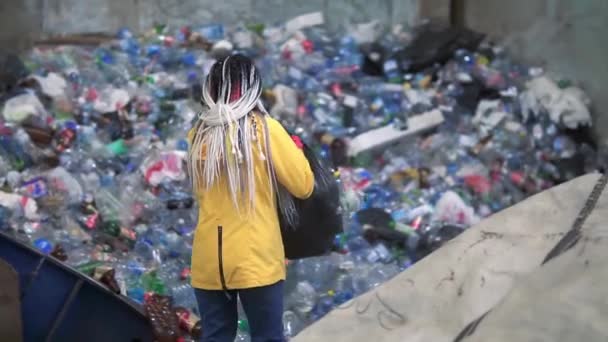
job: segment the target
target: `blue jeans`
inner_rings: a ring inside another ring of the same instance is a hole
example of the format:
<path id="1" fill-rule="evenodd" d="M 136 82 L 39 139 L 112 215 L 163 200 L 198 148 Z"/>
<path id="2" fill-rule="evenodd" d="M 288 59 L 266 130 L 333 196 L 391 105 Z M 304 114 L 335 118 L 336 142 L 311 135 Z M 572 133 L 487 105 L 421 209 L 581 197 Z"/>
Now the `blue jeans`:
<path id="1" fill-rule="evenodd" d="M 238 315 L 237 304 L 237 294 L 240 299 L 248 320 L 252 342 L 284 342 L 282 317 L 283 313 L 283 293 L 284 281 L 272 285 L 256 288 L 222 291 L 215 291 L 195 289 L 196 296 L 202 321 L 202 342 L 234 342 L 237 332 Z"/>

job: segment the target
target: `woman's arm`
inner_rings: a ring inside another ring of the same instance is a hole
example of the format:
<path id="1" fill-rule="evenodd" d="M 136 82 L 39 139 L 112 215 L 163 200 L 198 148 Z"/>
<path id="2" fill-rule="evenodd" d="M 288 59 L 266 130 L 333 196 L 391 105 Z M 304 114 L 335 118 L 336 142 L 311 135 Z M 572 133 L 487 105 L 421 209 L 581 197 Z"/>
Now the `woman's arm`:
<path id="1" fill-rule="evenodd" d="M 268 127 L 271 154 L 274 167 L 278 182 L 282 185 L 295 197 L 302 199 L 309 198 L 314 189 L 314 176 L 308 161 L 304 155 L 281 124 L 274 119 L 267 116 L 266 120 Z"/>

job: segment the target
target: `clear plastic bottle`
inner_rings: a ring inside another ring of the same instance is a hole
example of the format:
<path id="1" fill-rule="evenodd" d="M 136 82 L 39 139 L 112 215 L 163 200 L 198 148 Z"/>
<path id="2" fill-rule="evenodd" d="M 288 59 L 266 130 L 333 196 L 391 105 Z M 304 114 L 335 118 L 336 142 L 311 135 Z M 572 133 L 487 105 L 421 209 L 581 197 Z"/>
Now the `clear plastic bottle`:
<path id="1" fill-rule="evenodd" d="M 190 310 L 197 311 L 197 303 L 196 298 L 194 294 L 194 290 L 189 283 L 181 282 L 174 285 L 169 290 L 169 294 L 172 296 L 175 307 L 176 306 L 184 307 Z"/>
<path id="2" fill-rule="evenodd" d="M 284 334 L 287 339 L 294 337 L 301 331 L 303 327 L 303 321 L 299 318 L 297 314 L 292 311 L 287 310 L 283 314 L 283 326 Z"/>
<path id="3" fill-rule="evenodd" d="M 296 273 L 299 279 L 308 279 L 313 287 L 318 291 L 322 291 L 327 289 L 332 276 L 337 269 L 337 265 L 335 265 L 329 257 L 314 257 L 296 261 L 294 265 L 296 269 Z"/>
<path id="4" fill-rule="evenodd" d="M 316 303 L 317 297 L 317 293 L 314 287 L 307 281 L 301 281 L 297 283 L 295 290 L 292 293 L 288 301 L 290 307 L 301 316 L 305 316 L 312 311 Z"/>

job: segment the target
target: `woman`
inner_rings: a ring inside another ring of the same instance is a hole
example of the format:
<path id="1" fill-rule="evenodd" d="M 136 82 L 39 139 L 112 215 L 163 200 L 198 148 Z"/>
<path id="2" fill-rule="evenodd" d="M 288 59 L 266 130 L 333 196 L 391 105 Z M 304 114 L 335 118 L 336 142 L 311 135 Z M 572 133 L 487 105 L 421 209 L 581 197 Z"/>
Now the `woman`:
<path id="1" fill-rule="evenodd" d="M 277 208 L 280 201 L 281 208 L 292 208 L 287 191 L 294 197 L 304 199 L 310 196 L 314 187 L 314 177 L 307 159 L 278 121 L 268 116 L 260 100 L 262 88 L 261 78 L 251 60 L 241 55 L 233 55 L 214 64 L 203 86 L 203 100 L 205 108 L 189 134 L 190 146 L 188 159 L 193 188 L 200 205 L 199 219 L 194 241 L 192 257 L 192 282 L 202 316 L 203 341 L 234 341 L 237 328 L 237 294 L 241 301 L 249 322 L 252 341 L 283 341 L 283 284 L 286 276 L 285 261 Z"/>

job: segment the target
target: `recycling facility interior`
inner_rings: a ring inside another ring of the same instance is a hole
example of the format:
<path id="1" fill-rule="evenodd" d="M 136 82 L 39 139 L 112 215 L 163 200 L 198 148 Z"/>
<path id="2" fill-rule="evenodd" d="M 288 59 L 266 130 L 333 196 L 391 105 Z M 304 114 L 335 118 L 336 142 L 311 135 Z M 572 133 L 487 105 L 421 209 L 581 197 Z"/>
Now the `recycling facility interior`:
<path id="1" fill-rule="evenodd" d="M 267 28 L 274 24 L 280 25 L 295 17 L 318 11 L 323 13 L 323 26 L 329 30 L 341 34 L 352 32 L 355 24 L 366 23 L 375 20 L 387 28 L 403 25 L 406 32 L 429 19 L 435 22 L 449 23 L 456 27 L 466 27 L 485 34 L 493 41 L 507 48 L 509 58 L 531 67 L 522 73 L 536 80 L 521 87 L 529 90 L 526 94 L 520 95 L 532 97 L 538 107 L 543 95 L 552 92 L 566 95 L 566 90 L 573 90 L 568 94 L 569 98 L 579 102 L 573 104 L 565 100 L 560 102 L 559 120 L 570 115 L 577 116 L 576 110 L 569 112 L 572 107 L 584 102 L 583 110 L 588 115 L 590 112 L 593 124 L 579 131 L 587 138 L 590 137 L 599 151 L 599 156 L 608 156 L 608 114 L 605 109 L 608 108 L 608 98 L 602 92 L 608 83 L 608 64 L 603 60 L 608 55 L 608 45 L 602 40 L 606 41 L 608 26 L 604 25 L 608 16 L 608 2 L 602 0 L 524 0 L 499 1 L 499 0 L 309 0 L 309 1 L 296 1 L 296 0 L 223 0 L 223 1 L 211 1 L 211 0 L 4 0 L 0 2 L 0 53 L 31 53 L 32 47 L 48 44 L 52 40 L 68 36 L 80 35 L 80 37 L 117 37 L 127 45 L 112 46 L 113 51 L 104 48 L 94 51 L 98 59 L 93 60 L 100 65 L 114 65 L 116 62 L 113 56 L 126 56 L 131 53 L 135 59 L 119 59 L 118 64 L 137 62 L 144 54 L 158 54 L 164 48 L 157 42 L 162 41 L 160 32 L 151 38 L 143 33 L 150 32 L 150 28 L 164 24 L 172 29 L 193 25 L 220 23 L 230 27 L 241 23 L 265 23 Z M 547 128 L 539 133 L 541 137 L 538 137 L 535 130 L 530 129 L 532 127 L 525 128 L 520 124 L 513 124 L 514 121 L 502 120 L 514 112 L 509 105 L 519 102 L 506 99 L 504 106 L 500 101 L 477 101 L 482 97 L 478 91 L 472 112 L 487 112 L 493 114 L 472 123 L 453 114 L 447 115 L 443 133 L 448 131 L 447 126 L 457 121 L 467 130 L 464 131 L 448 132 L 444 138 L 422 140 L 418 146 L 423 146 L 422 151 L 412 151 L 411 156 L 402 156 L 389 150 L 383 158 L 361 158 L 355 166 L 369 167 L 369 170 L 346 167 L 340 175 L 346 187 L 357 188 L 357 191 L 365 192 L 365 208 L 357 213 L 357 219 L 349 221 L 363 226 L 366 213 L 372 216 L 378 215 L 378 211 L 362 213 L 364 209 L 380 209 L 380 213 L 386 216 L 385 221 L 394 223 L 390 227 L 390 234 L 402 227 L 409 237 L 417 237 L 404 242 L 402 230 L 397 239 L 401 249 L 417 249 L 409 245 L 423 246 L 424 232 L 419 231 L 421 238 L 410 230 L 417 229 L 421 217 L 443 220 L 443 217 L 456 218 L 454 221 L 467 227 L 477 223 L 480 217 L 486 217 L 524 199 L 526 197 L 554 185 L 554 182 L 544 182 L 548 175 L 563 173 L 556 178 L 555 184 L 582 174 L 590 169 L 582 166 L 572 173 L 560 169 L 559 164 L 556 167 L 540 152 L 546 146 L 539 146 L 545 143 L 550 147 L 544 149 L 555 150 L 550 152 L 557 159 L 570 159 L 570 150 L 575 151 L 587 157 L 596 155 L 585 148 L 574 146 L 571 140 L 556 135 L 556 125 L 546 121 Z M 111 208 L 108 213 L 101 213 L 109 217 L 117 212 L 126 213 L 111 206 L 118 197 L 120 200 L 119 204 L 129 208 L 135 208 L 136 201 L 122 197 L 116 186 L 117 184 L 133 185 L 137 189 L 143 189 L 144 182 L 146 187 L 169 192 L 170 199 L 181 203 L 185 176 L 180 168 L 178 174 L 170 174 L 174 171 L 164 164 L 160 166 L 167 168 L 158 172 L 159 176 L 170 178 L 178 184 L 165 190 L 160 180 L 145 179 L 140 174 L 134 176 L 131 172 L 137 168 L 135 165 L 141 163 L 141 168 L 147 170 L 151 160 L 156 162 L 157 154 L 144 160 L 141 151 L 146 150 L 137 144 L 132 146 L 131 156 L 138 156 L 129 161 L 129 158 L 122 158 L 130 146 L 125 147 L 123 136 L 128 134 L 122 131 L 116 132 L 110 130 L 114 127 L 106 127 L 99 131 L 99 137 L 94 137 L 94 131 L 81 129 L 82 140 L 95 139 L 94 142 L 109 142 L 102 157 L 95 154 L 99 151 L 86 151 L 100 158 L 107 164 L 99 164 L 99 168 L 109 172 L 92 180 L 81 178 L 94 172 L 95 164 L 86 163 L 91 160 L 88 155 L 66 152 L 71 144 L 79 145 L 81 142 L 74 142 L 75 123 L 58 115 L 52 131 L 50 127 L 42 126 L 50 132 L 49 139 L 54 139 L 53 147 L 59 156 L 64 155 L 64 158 L 58 160 L 62 166 L 44 174 L 34 167 L 21 173 L 12 172 L 11 176 L 0 175 L 15 192 L 3 194 L 5 198 L 24 193 L 42 203 L 46 215 L 55 203 L 47 201 L 52 196 L 47 196 L 54 191 L 59 191 L 63 197 L 69 199 L 70 204 L 92 204 L 87 201 L 79 182 L 82 183 L 84 189 L 107 189 L 94 194 L 99 209 L 104 206 Z M 286 313 L 292 314 L 284 317 L 286 336 L 292 336 L 322 317 L 333 308 L 388 279 L 409 266 L 409 258 L 394 251 L 399 249 L 385 249 L 384 244 L 375 244 L 376 241 L 366 242 L 359 236 L 361 231 L 352 234 L 342 234 L 343 240 L 337 239 L 336 243 L 346 255 L 350 251 L 353 260 L 363 260 L 370 264 L 382 264 L 382 266 L 371 266 L 366 272 L 378 271 L 377 277 L 345 295 L 347 291 L 334 291 L 337 285 L 328 290 L 326 285 L 331 281 L 327 279 L 324 270 L 336 270 L 336 275 L 339 271 L 352 272 L 352 269 L 345 270 L 336 266 L 347 264 L 340 257 L 315 260 L 290 267 L 298 284 L 289 291 L 290 306 L 293 306 Z M 305 95 L 287 105 L 295 104 L 292 111 L 294 114 L 296 105 L 298 110 L 309 110 L 316 121 L 327 120 L 331 125 L 340 122 L 334 126 L 346 126 L 345 121 L 336 119 L 343 114 L 341 111 L 336 115 L 335 107 L 326 103 L 336 103 L 332 97 L 340 98 L 341 105 L 348 107 L 347 99 L 350 97 L 344 95 L 339 83 L 337 87 L 328 87 L 320 82 L 310 81 L 311 75 L 329 75 L 334 77 L 331 70 L 323 70 L 327 72 L 315 74 L 315 60 L 301 65 L 303 70 L 312 71 L 302 80 L 303 73 L 296 68 L 285 68 L 268 78 L 275 83 L 273 92 L 295 93 L 292 88 L 298 88 L 301 84 Z M 537 139 L 536 143 L 539 153 L 529 153 L 526 158 L 514 158 L 504 164 L 510 164 L 501 169 L 500 165 L 504 160 L 493 155 L 484 157 L 477 156 L 470 158 L 464 153 L 459 154 L 447 148 L 444 153 L 436 151 L 441 150 L 441 143 L 447 146 L 454 141 L 464 151 L 465 147 L 473 150 L 478 147 L 483 148 L 489 140 L 484 140 L 487 135 L 481 134 L 477 142 L 477 133 L 473 132 L 473 126 L 482 132 L 486 123 L 491 126 L 489 129 L 498 127 L 498 121 L 508 121 L 494 139 L 497 148 L 504 148 L 504 156 L 511 157 L 518 154 L 509 152 L 525 148 L 532 139 Z M 0 209 L 6 207 L 24 215 L 9 215 L 0 211 L 0 219 L 2 216 L 18 216 L 19 221 L 12 221 L 5 224 L 0 220 L 0 229 L 8 230 L 17 235 L 23 233 L 21 229 L 15 229 L 15 222 L 19 224 L 27 222 L 35 232 L 39 226 L 33 223 L 43 221 L 34 211 L 29 212 L 25 204 L 7 200 L 0 203 Z M 451 81 L 466 83 L 460 79 L 459 68 L 467 70 L 471 63 L 484 71 L 489 62 L 485 56 L 475 56 L 465 52 L 459 55 L 457 51 L 454 59 L 458 60 L 443 66 L 442 76 Z M 193 304 L 191 286 L 185 285 L 180 272 L 186 260 L 189 260 L 187 253 L 180 254 L 180 263 L 176 263 L 174 269 L 168 267 L 165 273 L 170 274 L 172 278 L 166 283 L 179 284 L 168 291 L 181 302 Z M 412 92 L 413 97 L 431 87 L 431 77 L 422 73 L 415 76 L 397 73 L 397 93 L 406 92 L 411 83 L 422 90 Z M 164 284 L 157 282 L 162 276 L 141 277 L 144 284 L 133 285 L 130 292 L 123 288 L 114 291 L 136 300 L 143 300 L 143 292 L 136 292 L 144 287 L 148 291 L 164 292 Z M 395 92 L 389 83 L 363 83 L 354 89 L 365 97 L 365 108 L 356 113 L 365 113 L 368 108 L 374 108 L 377 99 L 375 87 L 379 87 L 388 93 Z M 22 107 L 19 110 L 8 110 L 22 105 L 17 101 L 3 107 L 3 118 L 10 123 L 5 131 L 11 131 L 10 128 L 30 125 L 28 133 L 36 132 L 35 126 L 20 116 Z M 412 100 L 415 106 L 408 107 L 413 114 L 428 114 L 432 122 L 434 115 L 442 117 L 436 122 L 436 125 L 444 121 L 441 113 L 443 102 L 422 101 L 421 97 L 416 98 L 420 103 Z M 152 239 L 157 232 L 151 223 L 149 231 L 138 226 L 128 231 L 134 236 L 130 237 L 135 246 L 133 253 L 148 254 L 148 249 L 142 241 L 149 237 Z M 34 247 L 45 254 L 50 254 L 57 258 L 55 242 L 49 236 L 26 232 Z M 143 77 L 138 78 L 143 93 L 160 98 L 168 97 L 161 89 L 161 75 L 155 79 L 151 76 L 142 81 Z M 176 138 L 164 146 L 167 157 L 178 158 L 185 147 L 180 143 L 181 132 L 184 127 L 176 125 L 173 130 L 168 130 Z M 82 101 L 77 104 L 83 106 L 93 106 L 87 102 L 95 102 L 94 110 L 101 113 L 112 112 L 103 107 L 97 107 L 97 102 L 103 105 L 104 93 L 98 99 L 97 93 L 82 90 Z M 172 208 L 168 201 L 165 219 L 168 221 L 185 213 L 190 217 L 192 201 L 189 204 Z M 50 53 L 41 52 L 34 49 L 34 53 L 30 57 L 30 65 L 44 65 L 44 63 L 55 63 Z M 163 243 L 173 238 L 179 241 L 165 251 L 168 254 L 189 240 L 172 232 L 166 236 L 161 234 Z M 370 122 L 362 124 L 360 132 L 362 137 L 367 129 L 386 124 L 386 116 L 368 120 Z M 396 202 L 394 193 L 383 186 L 394 181 L 389 175 L 392 173 L 402 176 L 396 178 L 404 194 L 398 193 Z M 535 173 L 545 173 L 535 178 L 533 173 L 529 183 L 523 170 L 526 161 L 534 160 L 535 166 L 533 167 Z M 0 155 L 11 162 L 11 168 L 20 169 L 14 166 L 19 164 L 10 158 L 17 154 L 18 148 L 4 151 L 0 145 Z M 70 189 L 52 189 L 55 186 L 50 180 L 63 179 L 65 184 L 74 185 L 79 190 L 70 192 Z M 359 47 L 347 39 L 334 44 L 342 44 L 351 58 Z M 89 207 L 70 208 L 69 214 L 66 209 L 66 217 L 76 212 L 85 219 L 95 215 L 86 212 Z M 388 100 L 386 104 L 380 103 L 380 107 L 384 105 L 392 120 L 398 123 L 401 118 L 399 113 L 391 112 L 395 107 Z M 449 87 L 434 93 L 434 99 L 442 97 L 442 94 L 451 94 L 442 98 L 463 95 Z M 414 115 L 406 119 L 406 131 L 416 131 L 418 117 L 423 115 Z M 137 45 L 136 52 L 130 51 L 131 43 L 137 44 L 138 34 L 142 33 L 141 42 L 148 40 L 151 43 L 141 50 Z M 290 59 L 276 52 L 276 60 L 261 58 L 267 72 L 276 66 L 267 61 Z M 515 87 L 516 95 L 510 95 L 511 87 L 504 86 L 499 95 L 506 98 L 517 98 L 520 88 Z M 63 256 L 69 260 L 68 265 L 75 266 L 79 255 L 76 249 Z M 188 59 L 177 58 L 181 69 L 184 65 L 195 66 L 193 54 L 187 55 Z M 430 171 L 414 163 L 436 164 L 438 158 L 445 164 Z M 466 191 L 457 193 L 456 187 L 452 179 L 462 177 Z M 434 173 L 434 186 L 425 185 L 423 171 Z M 131 264 L 122 264 L 120 259 L 117 265 L 125 266 L 128 272 L 117 270 L 118 272 L 137 274 L 138 279 L 140 269 L 133 269 Z M 356 139 L 349 141 L 351 152 L 371 141 L 357 141 Z M 37 75 L 36 82 L 57 81 L 56 74 L 48 73 L 47 78 Z M 76 268 L 83 273 L 97 276 L 97 269 L 105 272 L 108 270 L 102 266 L 88 270 Z M 523 76 L 521 74 L 511 77 L 507 70 L 499 80 L 504 85 L 513 80 L 509 79 Z M 147 111 L 136 106 L 137 109 L 148 114 L 153 110 L 162 111 L 154 102 L 148 103 Z M 114 219 L 126 220 L 133 224 L 137 215 L 127 211 L 126 215 Z M 247 341 L 247 325 L 239 323 L 241 341 Z M 171 107 L 173 111 L 182 113 L 185 119 L 187 115 L 194 115 L 193 112 L 180 107 Z M 95 259 L 93 263 L 83 263 L 86 267 L 107 262 L 108 260 L 96 260 L 98 254 L 86 256 Z M 294 54 L 301 53 L 298 62 L 307 61 L 301 58 L 307 47 L 298 45 Z M 380 72 L 387 80 L 394 81 L 386 65 Z M 167 118 L 150 115 L 148 121 L 158 124 Z M 43 154 L 38 154 L 43 148 L 32 145 L 34 161 Z M 149 126 L 139 129 L 140 136 L 157 134 L 157 132 L 150 133 Z M 166 199 L 160 195 L 149 200 L 156 206 Z M 115 229 L 119 226 L 103 227 L 110 229 L 105 234 L 123 234 Z M 114 178 L 113 168 L 118 167 L 121 170 L 130 170 Z M 93 72 L 82 77 L 90 77 L 96 81 L 99 70 L 93 68 Z M 543 77 L 542 70 L 558 77 L 552 80 Z M 320 111 L 322 115 L 317 116 L 317 111 L 309 109 L 315 106 L 327 106 Z M 320 91 L 311 95 L 315 89 L 330 88 L 331 95 Z M 83 228 L 83 225 L 92 231 L 87 220 L 74 226 Z M 108 78 L 121 77 L 110 72 L 115 69 L 107 68 Z M 489 84 L 493 75 L 492 71 L 483 75 Z M 46 113 L 44 108 L 26 108 L 33 111 Z M 354 90 L 347 88 L 353 84 L 344 81 L 346 93 Z M 511 193 L 512 197 L 502 200 L 500 194 Z M 375 164 L 380 165 L 381 172 L 371 171 Z M 512 169 L 504 178 L 500 174 L 504 169 Z M 449 231 L 443 231 L 446 240 L 453 237 Z M 76 179 L 66 171 L 78 170 Z M 68 231 L 62 224 L 69 221 L 57 221 L 58 226 Z M 506 54 L 496 53 L 498 61 L 505 57 Z M 342 193 L 346 203 L 351 192 Z M 25 331 L 26 340 L 32 337 L 32 332 Z M 345 135 L 343 127 L 337 127 L 335 132 L 341 132 Z M 329 61 L 321 58 L 321 65 L 326 68 L 328 64 L 322 64 Z M 74 133 L 65 139 L 60 133 Z M 347 186 L 344 179 L 356 179 Z M 190 74 L 180 69 L 180 77 Z M 309 107 L 299 106 L 297 102 L 305 102 Z M 500 183 L 488 196 L 494 183 Z M 395 222 L 407 222 L 402 226 L 394 225 Z M 80 50 L 76 49 L 70 52 L 77 56 Z M 345 59 L 347 64 L 358 58 Z M 388 246 L 391 247 L 391 238 L 386 238 Z M 599 163 L 605 167 L 606 163 L 598 158 Z M 401 182 L 404 177 L 407 180 L 405 187 Z M 268 38 L 270 45 L 278 43 Z M 76 165 L 78 161 L 83 161 L 82 167 Z M 287 50 L 292 47 L 287 43 L 284 45 Z M 411 166 L 403 157 L 411 159 Z M 332 278 L 331 283 L 342 284 Z M 587 122 L 585 117 L 575 119 Z M 355 253 L 358 247 L 364 252 Z M 378 217 L 368 217 L 371 222 Z M 182 234 L 191 238 L 190 232 Z M 23 141 L 31 145 L 29 138 Z M 142 115 L 136 119 L 143 122 Z M 92 59 L 84 64 L 93 64 Z M 501 181 L 492 178 L 495 174 Z M 168 53 L 169 59 L 176 57 Z M 134 240 L 137 232 L 138 244 Z M 114 240 L 125 240 L 123 236 Z M 153 193 L 146 190 L 146 196 Z M 457 227 L 457 234 L 463 230 Z M 460 210 L 456 214 L 452 208 Z M 104 257 L 108 253 L 98 253 Z M 357 286 L 356 281 L 348 280 Z M 543 127 L 538 123 L 534 127 Z M 299 320 L 305 316 L 305 322 Z M 499 198 L 493 198 L 491 195 L 494 194 Z M 391 42 L 399 40 L 386 39 Z M 110 151 L 109 157 L 104 153 Z M 351 208 L 353 212 L 359 207 Z M 173 212 L 176 208 L 179 215 Z M 363 242 L 364 247 L 357 245 Z M 398 260 L 399 268 L 394 261 Z M 53 135 L 56 128 L 58 134 Z M 118 161 L 119 166 L 112 163 Z M 282 83 L 288 83 L 291 88 Z M 590 167 L 596 167 L 592 162 Z M 140 75 L 133 75 L 134 79 Z M 328 49 L 335 52 L 337 49 Z M 369 118 L 374 116 L 371 112 Z M 524 131 L 529 128 L 531 132 Z M 65 83 L 64 79 L 58 79 Z M 496 162 L 499 164 L 496 170 Z M 411 194 L 405 194 L 408 190 Z M 161 104 L 166 102 L 158 101 Z M 394 129 L 391 132 L 399 131 Z"/>

